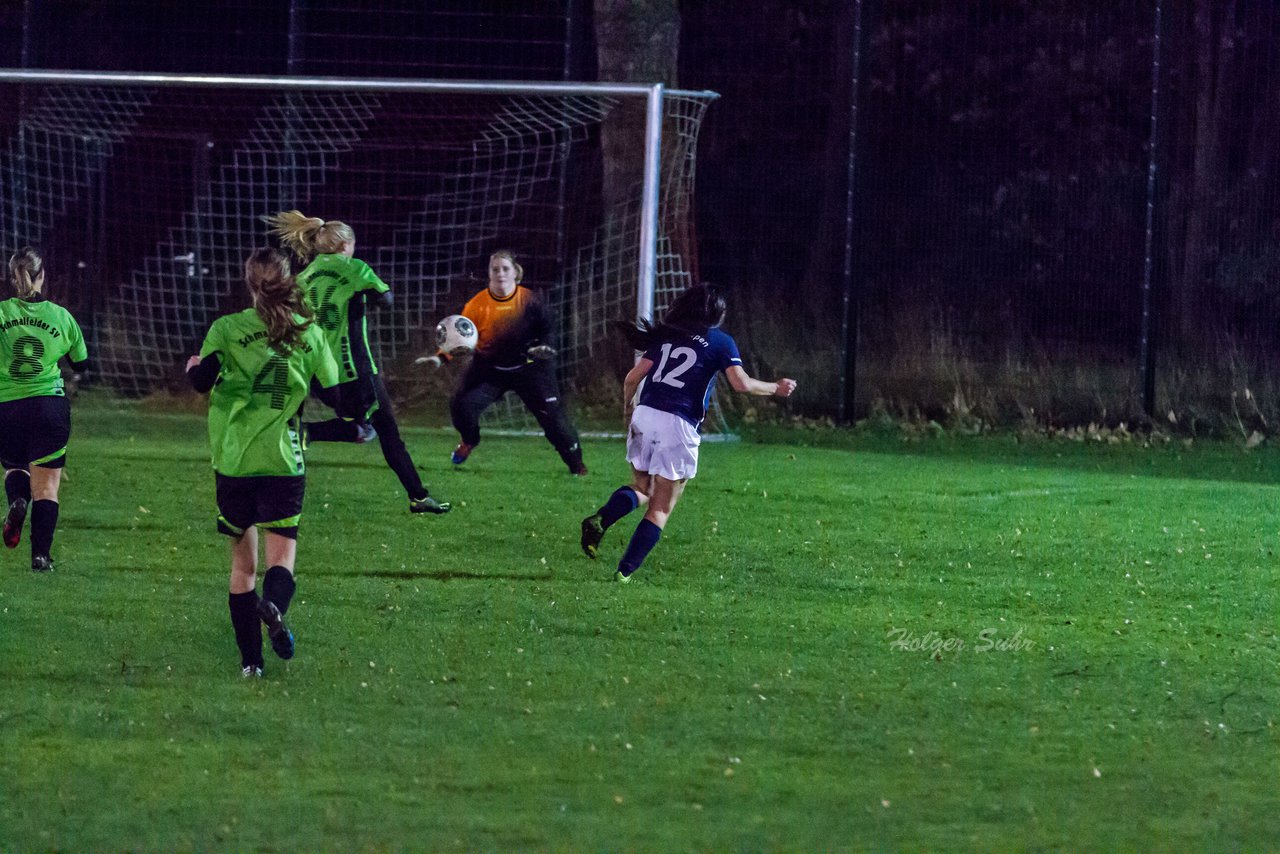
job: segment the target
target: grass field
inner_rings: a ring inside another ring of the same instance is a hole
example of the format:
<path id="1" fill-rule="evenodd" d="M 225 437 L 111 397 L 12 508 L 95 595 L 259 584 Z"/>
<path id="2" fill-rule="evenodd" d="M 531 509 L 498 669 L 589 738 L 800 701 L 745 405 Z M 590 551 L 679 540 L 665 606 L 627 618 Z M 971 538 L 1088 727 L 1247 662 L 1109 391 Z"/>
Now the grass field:
<path id="1" fill-rule="evenodd" d="M 203 418 L 79 400 L 52 575 L 31 574 L 26 544 L 0 556 L 0 850 L 715 849 L 1273 849 L 1280 839 L 1277 563 L 1280 454 L 1273 448 L 1024 445 L 1005 439 L 882 440 L 779 432 L 765 442 L 711 445 L 663 540 L 630 586 L 608 581 L 635 517 L 609 533 L 597 563 L 579 553 L 577 524 L 627 475 L 620 442 L 587 443 L 588 478 L 571 478 L 541 439 L 489 439 L 461 471 L 447 470 L 453 436 L 437 429 L 406 431 L 429 486 L 457 505 L 448 517 L 412 517 L 376 447 L 318 446 L 312 454 L 292 622 L 299 652 L 288 664 L 267 653 L 266 679 L 242 681 L 226 610 L 227 542 L 215 534 Z"/>

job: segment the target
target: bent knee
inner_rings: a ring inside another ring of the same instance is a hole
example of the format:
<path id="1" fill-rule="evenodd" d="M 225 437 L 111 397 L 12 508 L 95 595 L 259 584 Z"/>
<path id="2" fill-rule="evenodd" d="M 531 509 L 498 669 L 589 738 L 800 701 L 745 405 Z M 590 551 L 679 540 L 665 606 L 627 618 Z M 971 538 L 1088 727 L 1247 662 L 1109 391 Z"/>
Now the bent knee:
<path id="1" fill-rule="evenodd" d="M 646 512 L 644 518 L 661 529 L 664 528 L 669 518 L 670 512 L 662 510 L 654 509 L 651 504 L 649 508 Z"/>

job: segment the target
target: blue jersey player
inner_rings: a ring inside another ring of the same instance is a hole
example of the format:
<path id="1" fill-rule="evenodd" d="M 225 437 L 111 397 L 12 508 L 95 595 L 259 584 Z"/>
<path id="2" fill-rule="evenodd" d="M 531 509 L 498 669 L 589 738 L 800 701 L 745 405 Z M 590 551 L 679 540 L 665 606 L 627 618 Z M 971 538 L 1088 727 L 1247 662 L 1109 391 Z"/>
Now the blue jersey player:
<path id="1" fill-rule="evenodd" d="M 705 283 L 693 286 L 676 298 L 660 323 L 623 326 L 629 342 L 644 354 L 624 379 L 624 404 L 629 415 L 627 458 L 633 469 L 633 482 L 616 490 L 602 507 L 581 522 L 581 547 L 588 557 L 595 558 L 605 531 L 638 506 L 647 508 L 618 564 L 616 580 L 627 582 L 657 542 L 688 480 L 696 476 L 700 438 L 699 430 L 717 374 L 723 370 L 735 392 L 788 397 L 796 387 L 795 380 L 784 378 L 771 383 L 752 378 L 744 369 L 735 341 L 718 328 L 727 310 L 724 298 L 715 285 Z"/>

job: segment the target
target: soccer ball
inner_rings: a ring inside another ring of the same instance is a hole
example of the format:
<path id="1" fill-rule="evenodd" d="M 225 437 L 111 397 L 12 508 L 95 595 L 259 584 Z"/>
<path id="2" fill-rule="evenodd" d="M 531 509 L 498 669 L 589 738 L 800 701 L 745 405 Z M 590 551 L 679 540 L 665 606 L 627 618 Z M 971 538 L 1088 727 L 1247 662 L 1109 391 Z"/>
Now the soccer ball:
<path id="1" fill-rule="evenodd" d="M 466 317 L 461 315 L 450 315 L 439 322 L 436 328 L 436 341 L 438 350 L 453 355 L 472 352 L 475 348 L 478 340 L 478 332 L 474 323 Z"/>

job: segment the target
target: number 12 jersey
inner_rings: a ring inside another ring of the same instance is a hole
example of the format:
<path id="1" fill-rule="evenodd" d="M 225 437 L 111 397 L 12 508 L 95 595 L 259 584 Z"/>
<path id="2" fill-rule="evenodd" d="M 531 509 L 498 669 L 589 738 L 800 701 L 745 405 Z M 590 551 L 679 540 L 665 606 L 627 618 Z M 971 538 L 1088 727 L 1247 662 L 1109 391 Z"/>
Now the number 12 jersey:
<path id="1" fill-rule="evenodd" d="M 675 414 L 698 428 L 702 423 L 717 373 L 742 362 L 737 346 L 732 337 L 717 328 L 712 328 L 705 334 L 678 334 L 651 347 L 643 356 L 655 364 L 641 384 L 638 404 Z"/>

